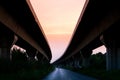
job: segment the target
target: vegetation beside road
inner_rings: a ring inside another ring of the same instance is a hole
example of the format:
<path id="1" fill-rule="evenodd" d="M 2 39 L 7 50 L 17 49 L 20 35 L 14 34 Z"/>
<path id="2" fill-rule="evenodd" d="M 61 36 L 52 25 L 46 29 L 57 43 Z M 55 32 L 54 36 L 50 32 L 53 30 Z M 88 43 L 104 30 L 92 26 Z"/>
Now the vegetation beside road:
<path id="1" fill-rule="evenodd" d="M 25 54 L 22 54 L 24 53 L 18 50 L 13 52 L 15 54 L 11 56 L 13 57 L 13 60 L 12 61 L 8 61 L 1 59 L 0 60 L 0 80 L 41 80 L 43 78 L 53 70 L 55 68 L 49 63 L 45 63 L 47 62 L 41 63 L 37 61 L 28 61 L 26 57 L 25 58 Z"/>
<path id="2" fill-rule="evenodd" d="M 69 67 L 71 66 L 67 67 L 69 66 L 65 67 L 64 68 L 71 70 L 75 72 L 89 76 L 95 78 L 99 80 L 120 80 L 120 76 L 119 73 L 120 75 L 120 70 L 116 70 L 106 71 L 106 54 L 102 54 L 101 52 L 96 54 L 91 55 L 90 60 L 90 66 L 86 68 L 82 67 L 84 68 L 79 68 Z"/>
<path id="3" fill-rule="evenodd" d="M 77 72 L 81 74 L 82 74 L 95 78 L 99 80 L 120 80 L 120 76 L 119 73 L 120 75 L 120 70 L 117 70 L 107 71 L 104 69 L 103 69 L 95 68 L 97 69 L 93 68 L 87 68 L 83 69 L 77 69 L 79 70 L 74 69 L 73 71 Z"/>

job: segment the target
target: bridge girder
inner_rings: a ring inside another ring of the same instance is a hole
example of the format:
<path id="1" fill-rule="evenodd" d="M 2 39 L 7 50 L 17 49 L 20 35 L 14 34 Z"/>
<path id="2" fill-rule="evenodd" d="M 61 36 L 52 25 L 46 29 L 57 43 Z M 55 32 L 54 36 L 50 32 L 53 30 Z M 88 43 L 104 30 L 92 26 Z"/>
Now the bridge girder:
<path id="1" fill-rule="evenodd" d="M 90 2 L 87 2 L 87 3 L 83 9 L 82 14 L 79 18 L 78 22 L 77 22 L 75 31 L 70 43 L 63 56 L 56 61 L 56 64 L 58 61 L 58 63 L 66 60 L 75 54 L 82 50 L 86 50 L 92 48 L 90 49 L 94 49 L 100 46 L 101 45 L 102 45 L 101 41 L 99 39 L 100 35 L 108 29 L 114 24 L 120 20 L 120 7 L 119 2 L 112 0 L 96 0 L 98 1 L 94 0 L 85 0 Z"/>
<path id="2" fill-rule="evenodd" d="M 48 44 L 44 35 L 43 34 L 43 33 L 39 27 L 39 26 L 42 27 L 39 25 L 38 27 L 38 23 L 36 22 L 34 17 L 26 1 L 27 0 L 22 0 L 18 1 L 14 0 L 13 1 L 7 0 L 2 1 L 4 0 L 0 1 L 0 22 L 3 24 L 11 30 L 18 36 L 27 43 L 38 51 L 40 52 L 38 53 L 40 53 L 46 57 L 46 59 L 51 60 L 51 52 Z"/>

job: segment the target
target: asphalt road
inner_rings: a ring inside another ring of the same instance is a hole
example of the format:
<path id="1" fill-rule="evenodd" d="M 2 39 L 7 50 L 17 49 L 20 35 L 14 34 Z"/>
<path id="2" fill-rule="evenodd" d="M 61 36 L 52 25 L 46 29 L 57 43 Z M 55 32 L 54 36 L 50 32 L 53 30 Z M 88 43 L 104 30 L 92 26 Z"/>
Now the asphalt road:
<path id="1" fill-rule="evenodd" d="M 56 68 L 56 69 L 43 79 L 44 80 L 98 80 L 84 75 L 73 72 L 65 69 L 60 68 Z"/>

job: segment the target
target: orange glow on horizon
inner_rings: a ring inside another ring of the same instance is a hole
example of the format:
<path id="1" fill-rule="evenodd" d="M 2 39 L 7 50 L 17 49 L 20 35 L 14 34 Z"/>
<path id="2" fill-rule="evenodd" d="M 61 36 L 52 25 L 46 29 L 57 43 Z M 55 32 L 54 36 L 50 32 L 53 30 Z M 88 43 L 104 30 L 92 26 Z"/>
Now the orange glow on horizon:
<path id="1" fill-rule="evenodd" d="M 79 17 L 82 10 L 83 6 L 85 2 L 85 0 L 30 0 L 31 3 L 37 16 L 39 21 L 46 36 L 48 42 L 50 46 L 52 53 L 52 60 L 51 62 L 55 61 L 57 59 L 63 54 L 69 43 L 74 30 Z"/>
<path id="2" fill-rule="evenodd" d="M 48 35 L 47 36 L 49 40 L 50 47 L 52 51 L 53 55 L 54 54 L 52 58 L 53 61 L 57 59 L 61 56 L 63 55 L 64 51 L 65 51 L 67 46 L 68 46 L 70 39 L 71 35 L 69 34 L 58 34 L 60 35 L 56 34 L 58 35 L 50 34 Z"/>

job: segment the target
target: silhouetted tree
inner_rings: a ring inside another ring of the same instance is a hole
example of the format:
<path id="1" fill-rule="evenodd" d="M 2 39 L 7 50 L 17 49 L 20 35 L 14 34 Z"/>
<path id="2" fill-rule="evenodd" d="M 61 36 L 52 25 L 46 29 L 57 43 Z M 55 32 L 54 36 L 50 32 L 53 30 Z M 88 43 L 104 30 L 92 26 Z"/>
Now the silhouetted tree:
<path id="1" fill-rule="evenodd" d="M 26 53 L 22 51 L 19 49 L 14 48 L 12 51 L 12 58 L 13 68 L 17 70 L 19 69 L 26 68 L 27 64 L 27 57 Z"/>
<path id="2" fill-rule="evenodd" d="M 105 54 L 104 54 L 100 52 L 97 53 L 92 55 L 91 55 L 90 59 L 90 63 L 92 67 L 101 68 L 105 68 L 106 63 L 105 58 Z"/>

